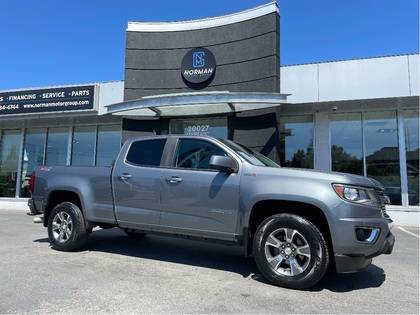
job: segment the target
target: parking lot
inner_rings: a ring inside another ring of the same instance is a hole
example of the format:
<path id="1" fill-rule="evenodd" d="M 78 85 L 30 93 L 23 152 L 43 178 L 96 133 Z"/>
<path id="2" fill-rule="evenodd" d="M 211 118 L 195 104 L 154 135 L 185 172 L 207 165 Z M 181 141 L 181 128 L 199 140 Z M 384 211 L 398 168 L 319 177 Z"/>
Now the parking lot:
<path id="1" fill-rule="evenodd" d="M 298 291 L 276 287 L 266 283 L 261 277 L 252 259 L 243 257 L 240 248 L 153 236 L 134 241 L 117 229 L 95 231 L 91 236 L 86 250 L 72 253 L 59 252 L 51 249 L 47 239 L 47 232 L 41 224 L 32 224 L 32 218 L 19 211 L 0 211 L 0 313 L 401 313 L 419 313 L 419 229 L 395 227 L 396 243 L 393 254 L 376 258 L 371 266 L 364 271 L 354 274 L 340 275 L 330 274 L 318 285 L 310 291 Z"/>

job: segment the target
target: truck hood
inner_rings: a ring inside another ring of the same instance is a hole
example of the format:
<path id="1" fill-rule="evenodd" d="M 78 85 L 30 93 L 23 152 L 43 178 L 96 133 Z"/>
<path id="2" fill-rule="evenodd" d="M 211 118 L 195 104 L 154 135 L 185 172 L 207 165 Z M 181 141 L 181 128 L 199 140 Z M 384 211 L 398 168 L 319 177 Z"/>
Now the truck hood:
<path id="1" fill-rule="evenodd" d="M 312 179 L 318 179 L 328 181 L 332 183 L 348 184 L 351 185 L 367 187 L 383 190 L 384 188 L 382 184 L 376 180 L 371 178 L 362 176 L 345 173 L 337 172 L 320 171 L 316 170 L 308 169 L 302 169 L 283 167 L 278 168 L 271 168 L 271 174 L 277 174 L 281 176 L 299 177 L 303 178 Z"/>

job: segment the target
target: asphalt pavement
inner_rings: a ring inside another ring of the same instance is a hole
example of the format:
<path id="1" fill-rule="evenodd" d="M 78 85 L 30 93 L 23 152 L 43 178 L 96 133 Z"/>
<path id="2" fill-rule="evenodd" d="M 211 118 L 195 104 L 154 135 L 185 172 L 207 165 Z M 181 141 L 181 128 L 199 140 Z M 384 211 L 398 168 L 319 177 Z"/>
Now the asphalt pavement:
<path id="1" fill-rule="evenodd" d="M 419 229 L 394 227 L 393 232 L 397 236 L 393 255 L 383 255 L 374 259 L 373 264 L 362 272 L 343 275 L 329 274 L 314 288 L 308 291 L 291 290 L 270 285 L 260 276 L 252 258 L 245 258 L 239 248 L 193 241 L 155 236 L 149 236 L 141 240 L 130 239 L 119 229 L 100 230 L 94 231 L 85 250 L 71 253 L 59 252 L 50 248 L 46 229 L 40 224 L 31 223 L 34 218 L 27 216 L 24 212 L 0 210 L 0 313 L 371 313 L 419 313 Z"/>

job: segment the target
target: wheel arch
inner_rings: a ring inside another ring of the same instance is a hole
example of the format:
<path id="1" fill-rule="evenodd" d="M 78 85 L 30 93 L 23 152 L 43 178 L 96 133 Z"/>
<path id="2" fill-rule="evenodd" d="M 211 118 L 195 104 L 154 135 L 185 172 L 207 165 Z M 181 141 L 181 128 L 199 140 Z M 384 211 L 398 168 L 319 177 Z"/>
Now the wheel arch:
<path id="1" fill-rule="evenodd" d="M 47 227 L 49 216 L 52 210 L 57 205 L 62 202 L 69 202 L 73 203 L 78 206 L 82 213 L 84 208 L 79 193 L 75 191 L 67 189 L 57 189 L 49 192 L 47 202 L 45 206 L 44 213 L 44 227 Z"/>
<path id="2" fill-rule="evenodd" d="M 333 244 L 331 234 L 331 229 L 325 211 L 318 206 L 313 204 L 299 201 L 285 200 L 269 199 L 267 200 L 260 200 L 254 204 L 250 212 L 249 219 L 247 223 L 247 230 L 248 230 L 246 255 L 247 254 L 251 253 L 252 244 L 255 233 L 259 225 L 266 219 L 271 216 L 276 214 L 287 213 L 298 215 L 306 219 L 315 225 L 322 233 L 328 245 L 331 254 L 333 251 Z"/>

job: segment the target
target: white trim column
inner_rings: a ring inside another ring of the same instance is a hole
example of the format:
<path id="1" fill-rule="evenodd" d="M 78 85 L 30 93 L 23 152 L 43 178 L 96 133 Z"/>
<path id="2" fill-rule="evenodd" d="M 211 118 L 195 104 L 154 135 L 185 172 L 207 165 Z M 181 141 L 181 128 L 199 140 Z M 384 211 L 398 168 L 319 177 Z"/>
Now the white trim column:
<path id="1" fill-rule="evenodd" d="M 314 138 L 315 136 L 314 161 L 315 169 L 319 170 L 330 171 L 331 169 L 331 156 L 330 141 L 329 118 L 329 112 L 316 112 L 314 116 Z"/>
<path id="2" fill-rule="evenodd" d="M 67 150 L 67 154 L 66 165 L 69 166 L 70 166 L 71 162 L 72 146 L 73 138 L 73 126 L 70 126 L 68 132 L 68 137 Z"/>
<path id="3" fill-rule="evenodd" d="M 405 133 L 404 118 L 401 110 L 398 110 L 397 113 L 398 138 L 399 152 L 400 168 L 401 190 L 402 206 L 406 208 L 409 204 L 408 193 L 408 178 L 407 173 L 406 152 Z"/>
<path id="4" fill-rule="evenodd" d="M 96 125 L 95 128 L 95 136 L 94 147 L 93 164 L 92 166 L 96 166 L 97 156 L 97 149 L 98 141 L 99 129 L 99 125 Z"/>
<path id="5" fill-rule="evenodd" d="M 20 197 L 22 173 L 23 161 L 23 153 L 25 137 L 25 128 L 22 128 L 20 134 L 21 138 L 20 139 L 19 152 L 17 169 L 16 184 L 15 197 L 18 198 Z"/>

